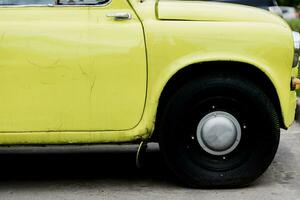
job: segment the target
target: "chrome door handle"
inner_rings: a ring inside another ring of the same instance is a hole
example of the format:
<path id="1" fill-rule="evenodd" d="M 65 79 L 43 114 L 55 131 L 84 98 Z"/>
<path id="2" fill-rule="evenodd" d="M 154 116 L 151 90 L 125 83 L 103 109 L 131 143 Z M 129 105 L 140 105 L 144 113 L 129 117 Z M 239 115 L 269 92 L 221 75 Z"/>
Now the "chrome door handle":
<path id="1" fill-rule="evenodd" d="M 131 14 L 126 12 L 118 12 L 114 13 L 109 13 L 105 16 L 110 17 L 115 19 L 113 20 L 119 21 L 124 20 L 128 20 L 132 18 Z"/>

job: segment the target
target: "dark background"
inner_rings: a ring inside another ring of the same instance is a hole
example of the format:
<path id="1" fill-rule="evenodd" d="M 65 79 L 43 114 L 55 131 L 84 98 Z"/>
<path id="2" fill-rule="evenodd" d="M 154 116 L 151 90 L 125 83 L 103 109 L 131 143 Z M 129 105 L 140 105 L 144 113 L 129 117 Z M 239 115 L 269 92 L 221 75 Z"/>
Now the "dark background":
<path id="1" fill-rule="evenodd" d="M 300 3 L 300 0 L 277 0 L 277 1 L 279 5 L 289 6 L 298 7 Z"/>

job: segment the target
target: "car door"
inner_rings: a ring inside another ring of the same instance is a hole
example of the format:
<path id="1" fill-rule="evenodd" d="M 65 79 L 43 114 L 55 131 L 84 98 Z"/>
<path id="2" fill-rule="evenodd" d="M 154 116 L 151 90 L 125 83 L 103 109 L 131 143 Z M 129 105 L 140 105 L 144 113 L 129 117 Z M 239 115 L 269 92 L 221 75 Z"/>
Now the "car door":
<path id="1" fill-rule="evenodd" d="M 146 92 L 146 57 L 142 26 L 138 18 L 126 0 L 69 0 L 57 1 L 54 5 L 51 0 L 0 0 L 0 132 L 31 131 L 72 131 L 117 130 L 131 129 L 137 125 L 141 118 L 143 112 Z"/>

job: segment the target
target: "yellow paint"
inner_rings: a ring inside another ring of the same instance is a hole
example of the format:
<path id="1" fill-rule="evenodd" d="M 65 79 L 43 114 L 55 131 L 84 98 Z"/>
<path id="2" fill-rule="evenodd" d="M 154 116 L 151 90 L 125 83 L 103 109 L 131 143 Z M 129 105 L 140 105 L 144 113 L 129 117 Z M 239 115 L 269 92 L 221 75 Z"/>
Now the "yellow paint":
<path id="1" fill-rule="evenodd" d="M 293 44 L 291 31 L 281 19 L 267 12 L 247 7 L 195 1 L 162 1 L 146 0 L 142 3 L 138 0 L 113 0 L 109 5 L 101 7 L 62 7 L 58 6 L 50 7 L 0 8 L 0 88 L 1 93 L 0 104 L 0 144 L 46 144 L 123 142 L 147 138 L 153 131 L 157 105 L 161 93 L 168 80 L 179 70 L 192 64 L 219 60 L 244 62 L 258 68 L 268 76 L 277 90 L 285 126 L 289 126 L 294 118 L 296 96 L 294 91 L 290 91 L 290 81 L 296 70 L 291 68 L 293 56 Z M 133 20 L 123 21 L 114 21 L 106 17 L 107 13 L 129 11 L 133 16 Z M 146 42 L 147 58 L 144 50 Z"/>
<path id="2" fill-rule="evenodd" d="M 253 7 L 246 7 L 242 5 L 225 3 L 198 1 L 188 1 L 160 0 L 158 5 L 159 5 L 158 15 L 159 19 L 189 20 L 196 21 L 225 22 L 223 21 L 246 22 L 253 22 L 281 24 L 283 26 L 288 27 L 288 24 L 284 21 L 278 16 L 274 14 L 274 16 L 270 17 L 270 12 L 262 9 L 258 9 Z"/>
<path id="3" fill-rule="evenodd" d="M 290 29 L 283 20 L 276 16 L 260 9 L 243 6 L 235 5 L 226 6 L 225 4 L 200 1 L 180 1 L 160 0 L 155 3 L 148 0 L 143 5 L 134 0 L 132 0 L 134 7 L 140 15 L 145 28 L 148 54 L 149 58 L 149 85 L 147 102 L 157 104 L 157 99 L 165 84 L 171 76 L 181 69 L 192 64 L 219 60 L 226 61 L 236 61 L 250 64 L 259 69 L 267 75 L 276 88 L 280 103 L 285 127 L 290 126 L 294 119 L 296 103 L 296 93 L 290 89 L 291 76 L 295 76 L 295 69 L 292 73 L 293 45 L 292 33 Z M 152 9 L 152 7 L 156 7 L 156 14 L 151 16 L 147 11 Z M 158 17 L 162 21 L 157 21 Z M 206 11 L 201 9 L 206 8 Z"/>
<path id="4" fill-rule="evenodd" d="M 126 0 L 117 0 L 104 7 L 0 7 L 0 89 L 1 93 L 0 104 L 0 132 L 21 131 L 45 131 L 52 130 L 59 131 L 90 130 L 94 131 L 105 130 L 120 130 L 131 129 L 137 125 L 141 118 L 143 112 L 146 92 L 146 69 L 145 50 L 142 26 Z M 116 22 L 111 18 L 106 17 L 107 13 L 128 12 L 134 16 L 132 20 Z"/>

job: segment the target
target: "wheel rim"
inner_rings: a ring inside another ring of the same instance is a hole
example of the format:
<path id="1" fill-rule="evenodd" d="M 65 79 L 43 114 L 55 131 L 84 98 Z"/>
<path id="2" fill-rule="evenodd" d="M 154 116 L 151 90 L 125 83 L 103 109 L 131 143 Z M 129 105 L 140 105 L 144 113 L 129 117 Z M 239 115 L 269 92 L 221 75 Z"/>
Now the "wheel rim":
<path id="1" fill-rule="evenodd" d="M 213 171 L 227 171 L 236 168 L 248 159 L 255 145 L 253 145 L 254 139 L 257 138 L 256 132 L 249 134 L 252 130 L 253 125 L 249 120 L 253 113 L 245 105 L 233 98 L 225 96 L 219 97 L 208 97 L 196 103 L 184 113 L 181 119 L 184 124 L 181 131 L 189 134 L 184 134 L 176 140 L 180 141 L 184 141 L 178 151 L 185 151 L 195 165 Z M 229 146 L 226 153 L 225 151 L 221 153 L 213 149 L 209 152 L 209 147 L 204 148 L 206 145 L 201 146 L 198 140 L 199 133 L 197 137 L 197 130 L 201 121 L 204 121 L 216 112 L 217 113 L 227 113 L 225 115 L 234 121 L 239 131 L 237 131 L 237 141 L 229 151 Z"/>
<path id="2" fill-rule="evenodd" d="M 196 134 L 198 143 L 202 148 L 203 150 L 212 155 L 220 156 L 228 154 L 235 150 L 239 144 L 241 139 L 241 128 L 239 123 L 237 119 L 232 115 L 226 112 L 220 111 L 216 111 L 206 114 L 201 120 L 198 124 Z"/>

